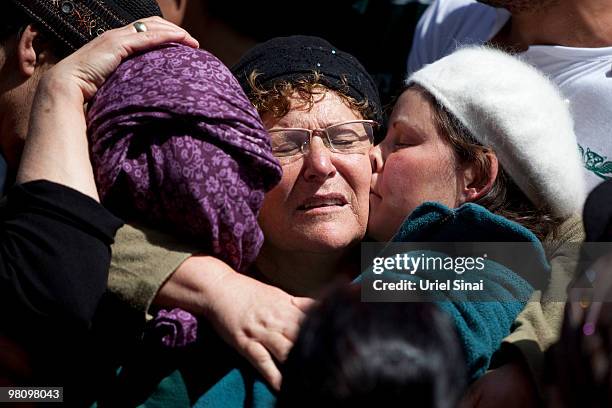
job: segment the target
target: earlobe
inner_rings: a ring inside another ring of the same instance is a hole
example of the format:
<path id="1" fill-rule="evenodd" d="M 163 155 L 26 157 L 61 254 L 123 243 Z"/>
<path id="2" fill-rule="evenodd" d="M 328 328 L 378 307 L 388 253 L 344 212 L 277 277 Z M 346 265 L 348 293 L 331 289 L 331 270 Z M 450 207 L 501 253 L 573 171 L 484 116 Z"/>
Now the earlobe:
<path id="1" fill-rule="evenodd" d="M 182 22 L 183 20 L 186 12 L 187 6 L 187 4 L 189 0 L 176 0 L 178 13 L 181 19 Z"/>
<path id="2" fill-rule="evenodd" d="M 31 77 L 34 73 L 37 65 L 38 56 L 34 44 L 36 39 L 41 33 L 31 25 L 28 25 L 24 30 L 18 40 L 17 47 L 17 61 L 20 73 L 27 78 Z"/>
<path id="3" fill-rule="evenodd" d="M 164 18 L 171 22 L 180 26 L 183 23 L 187 7 L 188 0 L 158 0 L 158 3 L 162 11 Z"/>
<path id="4" fill-rule="evenodd" d="M 464 170 L 464 189 L 463 194 L 464 198 L 464 202 L 475 202 L 487 194 L 493 187 L 498 175 L 499 165 L 496 154 L 492 150 L 488 150 L 482 153 L 485 155 L 482 162 L 483 166 L 479 169 L 475 168 L 477 166 L 471 166 Z"/>

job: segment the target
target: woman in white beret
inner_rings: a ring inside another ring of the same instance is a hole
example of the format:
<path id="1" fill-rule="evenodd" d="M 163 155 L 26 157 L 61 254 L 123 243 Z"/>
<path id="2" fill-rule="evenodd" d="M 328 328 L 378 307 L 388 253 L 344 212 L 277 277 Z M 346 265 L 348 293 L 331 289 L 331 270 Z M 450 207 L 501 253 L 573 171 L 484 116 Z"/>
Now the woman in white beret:
<path id="1" fill-rule="evenodd" d="M 411 75 L 392 112 L 386 137 L 372 152 L 373 170 L 368 234 L 378 241 L 420 242 L 427 241 L 533 241 L 534 237 L 544 242 L 552 252 L 550 273 L 538 288 L 536 276 L 516 276 L 525 279 L 509 291 L 524 296 L 524 283 L 530 285 L 531 298 L 519 305 L 497 302 L 466 302 L 467 306 L 445 303 L 456 321 L 473 380 L 492 367 L 493 352 L 497 351 L 503 366 L 498 372 L 532 388 L 538 385 L 542 353 L 558 336 L 565 290 L 573 268 L 560 242 L 581 241 L 583 236 L 575 215 L 581 211 L 585 196 L 581 167 L 569 106 L 552 83 L 538 71 L 514 57 L 487 47 L 468 47 L 427 66 Z M 480 382 L 489 381 L 486 375 Z"/>

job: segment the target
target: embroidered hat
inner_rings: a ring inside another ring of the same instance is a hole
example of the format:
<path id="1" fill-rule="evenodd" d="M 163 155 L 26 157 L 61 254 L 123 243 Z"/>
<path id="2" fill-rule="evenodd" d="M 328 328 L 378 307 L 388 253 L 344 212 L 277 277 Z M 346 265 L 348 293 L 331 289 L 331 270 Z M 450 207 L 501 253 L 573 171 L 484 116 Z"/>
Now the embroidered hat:
<path id="1" fill-rule="evenodd" d="M 71 53 L 107 30 L 124 26 L 138 19 L 162 14 L 155 0 L 8 0 L 32 19 L 46 34 L 58 44 L 60 54 L 67 55 Z"/>
<path id="2" fill-rule="evenodd" d="M 494 149 L 501 165 L 517 185 L 536 206 L 548 206 L 556 216 L 564 217 L 580 211 L 585 199 L 585 188 L 583 171 L 569 106 L 556 86 L 535 68 L 510 55 L 495 49 L 480 46 L 463 48 L 413 73 L 406 81 L 406 85 L 417 84 L 426 90 L 464 125 L 478 142 Z"/>

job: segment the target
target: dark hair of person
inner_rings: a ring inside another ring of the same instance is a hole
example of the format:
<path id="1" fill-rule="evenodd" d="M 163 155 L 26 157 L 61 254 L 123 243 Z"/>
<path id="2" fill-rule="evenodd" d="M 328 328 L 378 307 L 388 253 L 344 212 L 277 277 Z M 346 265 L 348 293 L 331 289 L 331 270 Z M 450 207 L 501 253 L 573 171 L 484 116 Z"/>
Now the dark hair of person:
<path id="1" fill-rule="evenodd" d="M 537 207 L 520 189 L 500 164 L 496 179 L 491 189 L 482 197 L 474 202 L 492 212 L 522 225 L 534 233 L 540 240 L 544 240 L 549 234 L 555 234 L 556 229 L 562 220 L 554 216 L 548 207 Z M 474 167 L 482 180 L 487 179 L 490 166 L 490 160 L 486 153 L 494 151 L 490 148 L 482 145 L 473 137 L 468 129 L 450 112 L 428 92 L 423 88 L 417 85 L 412 85 L 408 88 L 415 89 L 422 93 L 429 102 L 433 108 L 433 119 L 439 132 L 453 148 L 459 160 L 460 165 L 470 164 Z"/>
<path id="2" fill-rule="evenodd" d="M 361 302 L 359 285 L 353 285 L 335 291 L 309 313 L 303 325 L 298 338 L 282 369 L 283 381 L 276 407 L 357 407 L 361 406 L 450 408 L 456 406 L 466 386 L 466 371 L 463 353 L 452 322 L 444 312 L 431 302 L 377 303 Z"/>
<path id="3" fill-rule="evenodd" d="M 12 37 L 15 36 L 20 36 L 24 29 L 31 24 L 36 26 L 38 24 L 9 1 L 4 1 L 7 3 L 0 7 L 0 44 L 4 43 Z M 61 45 L 50 36 L 43 34 L 40 38 L 53 54 L 57 56 L 63 55 L 63 49 Z"/>
<path id="4" fill-rule="evenodd" d="M 5 0 L 0 8 L 0 42 L 3 42 L 12 36 L 18 34 L 20 30 L 24 28 L 28 24 L 32 21 L 23 13 L 19 10 L 10 2 Z"/>
<path id="5" fill-rule="evenodd" d="M 252 71 L 248 78 L 250 90 L 247 94 L 261 116 L 268 113 L 272 115 L 276 118 L 280 118 L 284 116 L 290 111 L 292 100 L 296 95 L 299 103 L 298 108 L 311 109 L 316 102 L 323 98 L 326 92 L 331 90 L 321 82 L 321 74 L 315 71 L 308 75 L 306 74 L 298 80 L 292 81 L 280 80 L 275 82 L 269 86 L 263 86 L 257 82 L 258 72 Z M 349 95 L 341 89 L 337 90 L 333 90 L 349 108 L 361 114 L 364 119 L 375 119 L 375 114 L 374 110 L 367 99 L 359 101 Z"/>

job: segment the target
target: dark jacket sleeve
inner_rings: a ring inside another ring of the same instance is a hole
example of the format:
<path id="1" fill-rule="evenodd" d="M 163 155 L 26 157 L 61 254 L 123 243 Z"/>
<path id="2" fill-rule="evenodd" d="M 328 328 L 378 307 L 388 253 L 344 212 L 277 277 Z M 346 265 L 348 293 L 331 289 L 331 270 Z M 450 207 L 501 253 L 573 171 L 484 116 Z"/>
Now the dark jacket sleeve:
<path id="1" fill-rule="evenodd" d="M 7 324 L 21 326 L 30 324 L 37 320 L 67 322 L 87 327 L 90 323 L 98 303 L 106 288 L 113 238 L 122 221 L 115 217 L 94 200 L 73 189 L 50 182 L 41 180 L 13 187 L 0 204 L 0 318 L 5 329 Z"/>

